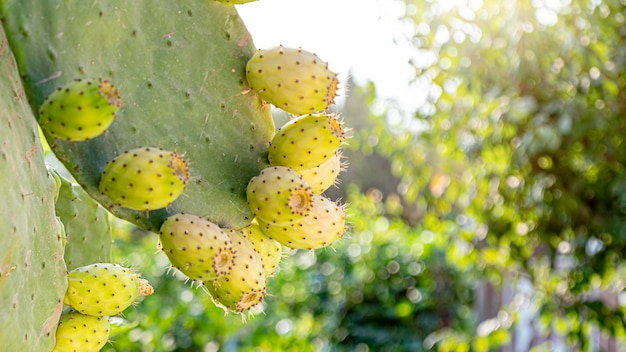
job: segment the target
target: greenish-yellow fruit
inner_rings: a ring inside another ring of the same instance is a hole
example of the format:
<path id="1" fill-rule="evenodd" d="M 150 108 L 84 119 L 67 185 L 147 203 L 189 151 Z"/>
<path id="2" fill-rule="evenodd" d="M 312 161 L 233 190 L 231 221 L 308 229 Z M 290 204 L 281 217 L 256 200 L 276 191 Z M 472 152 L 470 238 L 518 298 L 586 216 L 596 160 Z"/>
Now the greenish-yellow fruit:
<path id="1" fill-rule="evenodd" d="M 270 238 L 263 234 L 256 219 L 253 219 L 252 222 L 248 226 L 238 230 L 233 229 L 229 229 L 227 233 L 237 232 L 244 237 L 249 240 L 252 244 L 255 250 L 259 255 L 262 261 L 266 277 L 273 276 L 278 268 L 280 262 L 282 258 L 282 247 L 280 243 Z"/>
<path id="2" fill-rule="evenodd" d="M 278 224 L 287 224 L 299 221 L 308 214 L 311 204 L 311 198 L 313 194 L 310 188 L 303 179 L 302 176 L 292 169 L 284 166 L 274 166 L 263 169 L 260 174 L 252 178 L 249 182 L 246 190 L 248 205 L 250 209 L 258 219 L 262 220 L 267 223 Z"/>
<path id="3" fill-rule="evenodd" d="M 63 302 L 83 314 L 100 317 L 117 315 L 136 301 L 138 297 L 152 294 L 153 290 L 146 280 L 140 278 L 139 274 L 130 269 L 117 264 L 107 263 L 97 263 L 76 268 L 68 273 L 68 288 Z"/>
<path id="4" fill-rule="evenodd" d="M 221 307 L 228 311 L 241 313 L 250 309 L 261 302 L 266 293 L 266 277 L 261 258 L 254 248 L 251 242 L 238 232 L 229 232 L 235 251 L 235 256 L 232 265 L 228 274 L 222 275 L 211 282 L 205 283 L 216 305 Z"/>
<path id="5" fill-rule="evenodd" d="M 50 136 L 70 141 L 82 141 L 94 138 L 105 132 L 115 118 L 115 114 L 121 106 L 119 91 L 107 80 L 102 80 L 98 82 L 75 80 L 63 87 L 59 88 L 46 98 L 39 111 L 39 124 Z"/>
<path id="6" fill-rule="evenodd" d="M 176 200 L 183 192 L 190 177 L 187 162 L 179 155 L 174 152 L 152 147 L 142 147 L 133 149 L 122 154 L 107 164 L 99 184 L 99 189 L 101 193 L 107 196 L 117 205 L 136 210 L 147 211 L 166 207 Z"/>
<path id="7" fill-rule="evenodd" d="M 192 280 L 202 283 L 208 282 L 227 273 L 232 265 L 234 254 L 233 244 L 228 234 L 217 225 L 196 215 L 179 213 L 165 219 L 160 229 L 159 238 L 159 247 L 168 257 L 172 265 Z"/>
<path id="8" fill-rule="evenodd" d="M 52 352 L 95 352 L 100 351 L 107 341 L 110 333 L 110 325 L 108 317 L 99 317 L 82 314 L 72 309 L 68 309 L 61 315 L 56 332 L 56 344 Z"/>
<path id="9" fill-rule="evenodd" d="M 297 170 L 298 172 L 309 185 L 315 194 L 321 194 L 333 185 L 337 183 L 337 178 L 339 174 L 343 169 L 340 152 L 336 154 L 326 161 L 314 168 Z"/>
<path id="10" fill-rule="evenodd" d="M 328 68 L 328 64 L 320 59 L 317 55 L 299 48 L 289 48 L 281 46 L 258 50 L 246 64 L 246 75 L 249 85 L 262 99 L 287 112 L 298 115 L 325 110 L 328 106 L 333 104 L 337 93 L 338 80 L 337 74 Z"/>
<path id="11" fill-rule="evenodd" d="M 271 142 L 268 152 L 268 158 L 271 165 L 276 166 L 287 166 L 297 171 L 317 167 L 334 156 L 345 140 L 345 133 L 337 117 L 331 114 L 309 114 L 292 119 L 281 127 L 276 133 Z"/>
<path id="12" fill-rule="evenodd" d="M 311 250 L 329 246 L 342 237 L 345 231 L 346 225 L 346 213 L 344 207 L 335 203 L 329 199 L 319 195 L 312 196 L 312 204 L 308 216 L 296 222 L 286 225 L 277 225 L 258 220 L 261 229 L 265 235 L 277 241 L 287 247 L 295 249 L 307 249 Z"/>

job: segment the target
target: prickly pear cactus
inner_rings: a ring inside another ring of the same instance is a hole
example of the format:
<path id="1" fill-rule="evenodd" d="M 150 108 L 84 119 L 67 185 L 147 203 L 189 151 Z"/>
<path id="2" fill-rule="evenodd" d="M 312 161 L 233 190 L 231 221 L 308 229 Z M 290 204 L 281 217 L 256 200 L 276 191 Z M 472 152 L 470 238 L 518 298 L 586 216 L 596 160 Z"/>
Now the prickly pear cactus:
<path id="1" fill-rule="evenodd" d="M 196 0 L 155 2 L 146 0 L 129 1 L 113 0 L 101 2 L 51 0 L 1 0 L 0 13 L 11 44 L 15 52 L 28 97 L 34 111 L 38 111 L 45 98 L 59 87 L 75 79 L 109 79 L 118 89 L 123 103 L 114 121 L 104 134 L 87 141 L 73 142 L 46 136 L 54 152 L 88 193 L 116 215 L 157 233 L 164 218 L 179 212 L 200 214 L 225 227 L 244 227 L 251 221 L 252 215 L 246 203 L 245 189 L 248 180 L 267 165 L 267 151 L 274 129 L 269 107 L 253 94 L 246 94 L 245 64 L 255 51 L 251 38 L 235 8 L 216 1 Z M 184 193 L 171 206 L 150 212 L 133 210 L 118 206 L 98 190 L 98 182 L 107 162 L 127 150 L 146 146 L 159 147 L 182 154 L 189 161 L 191 181 Z"/>
<path id="2" fill-rule="evenodd" d="M 7 351 L 51 351 L 54 345 L 55 330 L 63 309 L 62 299 L 66 289 L 65 268 L 60 224 L 54 214 L 55 180 L 47 172 L 34 118 L 21 85 L 18 72 L 4 33 L 0 27 L 0 181 L 3 185 L 0 191 L 0 211 L 3 215 L 0 219 L 0 349 Z"/>
<path id="3" fill-rule="evenodd" d="M 99 262 L 109 262 L 111 258 L 112 228 L 108 211 L 91 198 L 78 184 L 72 182 L 53 170 L 60 183 L 59 194 L 56 204 L 56 214 L 61 220 L 65 227 L 66 241 L 64 258 L 69 271 L 78 267 Z"/>

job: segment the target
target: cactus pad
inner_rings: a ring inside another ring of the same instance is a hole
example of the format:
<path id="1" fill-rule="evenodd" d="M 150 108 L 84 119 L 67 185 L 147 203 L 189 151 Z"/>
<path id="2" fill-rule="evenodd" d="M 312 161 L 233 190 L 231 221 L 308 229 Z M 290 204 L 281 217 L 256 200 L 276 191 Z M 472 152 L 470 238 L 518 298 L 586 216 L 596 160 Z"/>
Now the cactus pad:
<path id="1" fill-rule="evenodd" d="M 50 351 L 54 345 L 54 332 L 63 308 L 62 301 L 67 285 L 65 274 L 66 268 L 63 259 L 62 228 L 54 213 L 54 199 L 56 191 L 56 183 L 46 168 L 41 144 L 34 117 L 25 96 L 15 62 L 2 28 L 0 28 L 0 181 L 3 185 L 0 195 L 0 210 L 3 215 L 0 219 L 0 235 L 2 239 L 0 249 L 0 349 L 7 351 Z"/>
<path id="2" fill-rule="evenodd" d="M 199 0 L 154 2 L 147 0 L 113 0 L 102 2 L 51 0 L 0 0 L 0 12 L 11 45 L 14 49 L 29 100 L 35 112 L 55 89 L 77 79 L 90 80 L 98 78 L 109 79 L 120 90 L 123 103 L 115 120 L 103 135 L 80 143 L 66 141 L 46 136 L 55 154 L 87 192 L 115 215 L 157 233 L 164 219 L 179 212 L 204 215 L 224 227 L 244 227 L 251 221 L 252 215 L 246 203 L 245 189 L 249 179 L 267 166 L 267 148 L 275 130 L 269 107 L 253 94 L 246 94 L 245 65 L 256 49 L 250 35 L 235 8 L 215 1 Z M 188 184 L 183 196 L 170 207 L 147 212 L 120 207 L 98 190 L 98 182 L 107 162 L 124 152 L 140 146 L 156 146 L 186 156 L 194 179 Z"/>

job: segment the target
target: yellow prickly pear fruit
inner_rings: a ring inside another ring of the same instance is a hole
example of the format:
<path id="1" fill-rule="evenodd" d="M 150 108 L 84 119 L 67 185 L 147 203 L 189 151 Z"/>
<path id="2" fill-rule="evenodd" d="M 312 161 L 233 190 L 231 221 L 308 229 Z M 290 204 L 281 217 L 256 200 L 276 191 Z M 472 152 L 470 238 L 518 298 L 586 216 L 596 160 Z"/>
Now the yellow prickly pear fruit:
<path id="1" fill-rule="evenodd" d="M 147 281 L 140 278 L 139 274 L 130 269 L 111 263 L 97 263 L 76 268 L 68 273 L 68 288 L 64 300 L 65 304 L 84 314 L 94 316 L 112 316 L 120 313 L 135 302 L 138 297 L 152 294 L 153 290 Z"/>
<path id="2" fill-rule="evenodd" d="M 228 233 L 237 232 L 244 237 L 249 240 L 252 244 L 255 250 L 259 255 L 262 261 L 266 277 L 269 277 L 274 275 L 282 258 L 282 247 L 280 243 L 270 238 L 263 234 L 255 218 L 248 226 L 238 230 L 230 229 Z"/>
<path id="3" fill-rule="evenodd" d="M 310 114 L 297 117 L 284 124 L 276 133 L 271 142 L 268 152 L 268 158 L 271 165 L 287 166 L 297 171 L 317 167 L 334 156 L 345 140 L 345 133 L 340 123 L 333 114 Z"/>
<path id="4" fill-rule="evenodd" d="M 110 333 L 110 325 L 108 317 L 99 317 L 81 314 L 73 309 L 68 309 L 62 313 L 56 332 L 56 344 L 52 352 L 74 352 L 78 351 L 89 352 L 95 352 L 100 351 L 107 341 Z"/>
<path id="5" fill-rule="evenodd" d="M 159 240 L 159 247 L 168 257 L 172 265 L 192 280 L 200 282 L 208 282 L 229 271 L 234 257 L 234 251 L 232 242 L 228 234 L 217 225 L 207 220 L 195 215 L 180 213 L 166 218 L 160 229 Z"/>
<path id="6" fill-rule="evenodd" d="M 316 112 L 324 110 L 330 105 L 334 104 L 338 83 L 337 74 L 328 69 L 328 64 L 312 53 L 299 48 L 289 48 L 281 46 L 258 50 L 246 64 L 246 75 L 249 85 L 262 99 L 287 112 L 297 115 Z"/>
<path id="7" fill-rule="evenodd" d="M 222 275 L 211 282 L 204 283 L 210 293 L 215 304 L 229 311 L 240 313 L 248 310 L 261 302 L 266 293 L 266 276 L 262 261 L 259 255 L 255 250 L 251 242 L 237 231 L 229 233 L 235 249 L 235 256 L 232 265 L 228 274 Z"/>
<path id="8" fill-rule="evenodd" d="M 297 171 L 310 186 L 314 194 L 321 194 L 337 182 L 337 178 L 339 174 L 343 169 L 340 153 L 337 153 L 329 159 L 316 167 L 308 169 L 302 169 Z"/>
<path id="9" fill-rule="evenodd" d="M 313 195 L 311 209 L 308 216 L 297 222 L 286 225 L 279 225 L 267 223 L 259 220 L 259 224 L 262 231 L 265 235 L 277 241 L 287 247 L 295 249 L 307 249 L 311 250 L 329 246 L 342 237 L 345 231 L 346 221 L 346 213 L 343 207 L 329 199 L 319 195 Z"/>
<path id="10" fill-rule="evenodd" d="M 287 224 L 296 222 L 307 216 L 311 205 L 311 198 L 313 194 L 310 188 L 303 179 L 302 176 L 292 169 L 282 166 L 274 166 L 263 169 L 260 174 L 252 178 L 249 182 L 246 190 L 248 205 L 250 209 L 257 219 L 262 220 L 267 223 L 278 224 Z"/>
<path id="11" fill-rule="evenodd" d="M 115 114 L 121 106 L 121 102 L 118 90 L 108 80 L 102 80 L 98 82 L 75 80 L 63 87 L 59 88 L 46 98 L 39 111 L 39 125 L 53 137 L 71 141 L 82 141 L 94 138 L 105 132 L 115 118 Z"/>
<path id="12" fill-rule="evenodd" d="M 136 210 L 146 211 L 158 209 L 168 206 L 182 194 L 189 179 L 189 171 L 186 161 L 179 155 L 173 152 L 151 147 L 143 147 L 127 151 L 108 163 L 101 177 L 99 188 L 100 192 L 108 197 L 117 205 Z"/>

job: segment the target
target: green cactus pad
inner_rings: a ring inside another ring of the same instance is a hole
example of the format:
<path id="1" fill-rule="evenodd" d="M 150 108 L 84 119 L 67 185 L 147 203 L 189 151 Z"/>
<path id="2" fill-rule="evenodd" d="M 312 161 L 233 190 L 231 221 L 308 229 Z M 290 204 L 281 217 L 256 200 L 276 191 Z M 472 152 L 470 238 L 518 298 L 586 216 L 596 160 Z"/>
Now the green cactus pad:
<path id="1" fill-rule="evenodd" d="M 282 258 L 282 247 L 280 243 L 270 238 L 263 234 L 256 219 L 253 220 L 250 225 L 244 228 L 236 230 L 237 229 L 229 229 L 227 233 L 237 232 L 242 236 L 249 240 L 252 244 L 255 250 L 259 255 L 262 261 L 266 277 L 270 277 L 275 274 Z"/>
<path id="2" fill-rule="evenodd" d="M 290 168 L 282 166 L 273 166 L 262 170 L 260 174 L 254 177 L 250 180 L 246 190 L 249 207 L 258 219 L 267 223 L 278 224 L 288 224 L 296 222 L 307 216 L 311 205 L 311 199 L 313 195 L 310 187 L 297 172 Z"/>
<path id="3" fill-rule="evenodd" d="M 159 238 L 159 247 L 168 257 L 172 265 L 192 280 L 200 282 L 208 282 L 222 275 L 227 274 L 231 267 L 234 255 L 233 243 L 227 233 L 210 221 L 194 215 L 181 213 L 167 218 L 161 227 Z"/>
<path id="4" fill-rule="evenodd" d="M 139 274 L 130 269 L 117 264 L 107 263 L 96 263 L 80 267 L 68 272 L 68 288 L 63 301 L 69 306 L 84 314 L 95 316 L 112 316 L 120 313 L 135 302 L 138 297 L 151 294 L 153 290 L 146 280 L 140 279 Z"/>
<path id="5" fill-rule="evenodd" d="M 317 249 L 329 246 L 342 237 L 345 231 L 346 221 L 346 213 L 343 207 L 329 199 L 319 195 L 314 195 L 312 199 L 312 205 L 308 216 L 301 220 L 295 223 L 287 225 L 277 225 L 258 220 L 262 232 L 267 236 L 277 241 L 287 247 L 295 249 L 306 249 L 310 250 Z"/>
<path id="6" fill-rule="evenodd" d="M 259 255 L 255 250 L 251 242 L 242 235 L 236 231 L 228 233 L 231 237 L 236 254 L 231 269 L 228 274 L 222 275 L 210 282 L 204 283 L 216 305 L 228 311 L 242 313 L 250 309 L 260 303 L 266 294 L 266 286 L 267 280 L 261 259 Z"/>
<path id="7" fill-rule="evenodd" d="M 234 7 L 214 1 L 198 0 L 156 2 L 145 0 L 114 0 L 102 2 L 52 0 L 5 0 L 0 2 L 0 11 L 26 87 L 27 95 L 34 109 L 38 110 L 45 98 L 57 88 L 75 79 L 109 79 L 120 90 L 123 103 L 115 120 L 104 134 L 90 140 L 78 143 L 49 138 L 52 150 L 88 193 L 117 216 L 130 221 L 145 229 L 157 232 L 166 217 L 181 212 L 200 214 L 225 227 L 244 227 L 251 221 L 252 215 L 246 204 L 245 189 L 248 181 L 267 165 L 267 148 L 275 131 L 269 106 L 253 94 L 246 94 L 245 65 L 256 49 L 250 35 Z M 98 190 L 99 177 L 108 162 L 125 151 L 142 146 L 153 146 L 177 152 L 189 160 L 191 180 L 182 196 L 170 207 L 148 212 L 119 207 Z"/>
<path id="8" fill-rule="evenodd" d="M 110 331 L 110 325 L 108 317 L 97 317 L 82 314 L 72 309 L 69 309 L 63 312 L 56 331 L 56 344 L 52 352 L 74 352 L 78 351 L 85 352 L 98 352 L 107 343 Z"/>
<path id="9" fill-rule="evenodd" d="M 345 140 L 345 134 L 341 124 L 333 114 L 310 114 L 297 117 L 289 121 L 277 131 L 271 142 L 268 157 L 271 165 L 287 166 L 297 171 L 316 167 L 334 156 Z"/>
<path id="10" fill-rule="evenodd" d="M 108 211 L 91 198 L 79 185 L 67 179 L 54 170 L 50 171 L 60 183 L 59 196 L 56 202 L 56 213 L 64 225 L 66 234 L 66 241 L 64 258 L 69 271 L 78 267 L 100 262 L 109 262 L 111 258 L 112 230 Z"/>
<path id="11" fill-rule="evenodd" d="M 100 179 L 99 188 L 100 192 L 110 198 L 115 204 L 132 209 L 145 211 L 159 209 L 171 205 L 183 192 L 189 180 L 189 170 L 186 160 L 174 152 L 152 147 L 142 147 L 133 149 L 123 153 L 108 163 Z"/>
<path id="12" fill-rule="evenodd" d="M 65 264 L 63 260 L 62 232 L 60 223 L 55 216 L 54 203 L 56 184 L 53 177 L 47 171 L 35 119 L 27 101 L 13 56 L 1 27 L 0 29 L 0 181 L 3 185 L 0 195 L 0 238 L 0 349 L 4 351 L 50 351 L 54 345 L 54 332 L 63 309 L 62 299 L 67 286 Z"/>
<path id="13" fill-rule="evenodd" d="M 95 82 L 79 80 L 75 80 L 62 87 L 57 88 L 43 103 L 39 112 L 39 122 L 41 127 L 53 137 L 71 141 L 82 141 L 94 138 L 105 132 L 114 120 L 115 116 L 121 105 L 119 93 L 110 82 L 106 81 Z"/>
<path id="14" fill-rule="evenodd" d="M 328 69 L 328 64 L 312 53 L 298 48 L 289 48 L 281 46 L 258 50 L 246 65 L 246 73 L 247 81 L 255 92 L 266 101 L 287 112 L 298 115 L 316 112 L 327 109 L 329 105 L 334 104 L 338 83 L 337 74 Z"/>

